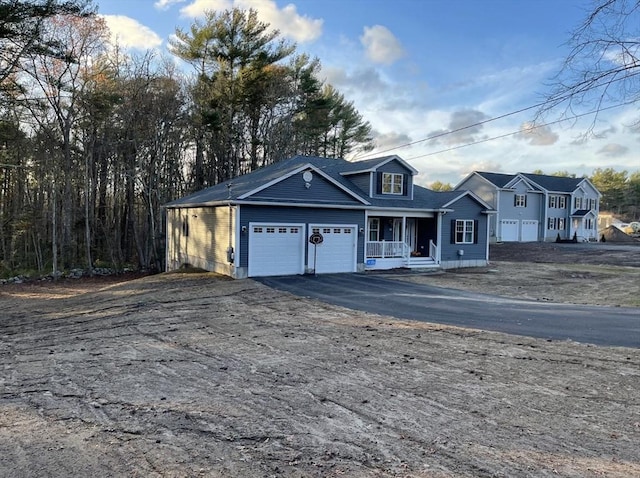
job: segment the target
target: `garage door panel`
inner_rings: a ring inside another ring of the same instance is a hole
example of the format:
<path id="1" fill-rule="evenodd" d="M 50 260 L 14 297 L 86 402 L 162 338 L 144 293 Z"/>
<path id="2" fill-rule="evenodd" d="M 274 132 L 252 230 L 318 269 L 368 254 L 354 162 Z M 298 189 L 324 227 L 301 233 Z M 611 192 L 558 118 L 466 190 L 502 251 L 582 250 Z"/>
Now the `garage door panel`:
<path id="1" fill-rule="evenodd" d="M 332 226 L 312 225 L 310 229 L 312 233 L 316 231 L 323 235 L 323 243 L 316 245 L 309 244 L 308 255 L 308 263 L 310 268 L 315 269 L 316 273 L 334 273 L 355 272 L 356 266 L 357 230 L 356 225 L 334 225 Z"/>
<path id="2" fill-rule="evenodd" d="M 251 223 L 249 233 L 248 275 L 252 277 L 261 276 L 304 274 L 304 259 L 305 229 L 303 224 Z"/>
<path id="3" fill-rule="evenodd" d="M 521 240 L 524 242 L 533 242 L 538 240 L 538 220 L 523 220 L 522 223 Z"/>
<path id="4" fill-rule="evenodd" d="M 504 242 L 517 242 L 519 238 L 518 237 L 519 220 L 505 219 L 501 221 L 501 240 Z"/>

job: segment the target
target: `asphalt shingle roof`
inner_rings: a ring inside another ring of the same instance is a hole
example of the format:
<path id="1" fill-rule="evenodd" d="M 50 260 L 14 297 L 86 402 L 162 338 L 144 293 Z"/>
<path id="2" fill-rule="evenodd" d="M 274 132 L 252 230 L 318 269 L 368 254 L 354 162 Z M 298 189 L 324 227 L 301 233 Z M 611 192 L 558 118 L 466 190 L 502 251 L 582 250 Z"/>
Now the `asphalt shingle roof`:
<path id="1" fill-rule="evenodd" d="M 388 160 L 389 156 L 363 161 L 351 162 L 341 159 L 304 156 L 297 156 L 265 167 L 223 183 L 207 188 L 171 202 L 165 206 L 170 208 L 203 205 L 238 201 L 240 197 L 263 185 L 275 180 L 309 163 L 327 175 L 333 180 L 367 201 L 374 207 L 436 210 L 462 194 L 461 191 L 438 192 L 415 185 L 413 200 L 409 200 L 401 198 L 372 198 L 340 173 L 369 170 Z M 244 201 L 251 201 L 250 196 Z M 277 200 L 281 203 L 290 201 Z"/>
<path id="2" fill-rule="evenodd" d="M 512 180 L 519 175 L 548 191 L 572 193 L 585 178 L 577 178 L 556 176 L 525 173 L 510 174 L 486 172 L 477 171 L 476 173 L 483 177 L 499 188 L 503 188 Z"/>
<path id="3" fill-rule="evenodd" d="M 525 173 L 520 174 L 528 179 L 529 179 L 548 191 L 565 192 L 569 193 L 574 191 L 577 187 L 585 178 L 578 178 L 544 175 Z"/>

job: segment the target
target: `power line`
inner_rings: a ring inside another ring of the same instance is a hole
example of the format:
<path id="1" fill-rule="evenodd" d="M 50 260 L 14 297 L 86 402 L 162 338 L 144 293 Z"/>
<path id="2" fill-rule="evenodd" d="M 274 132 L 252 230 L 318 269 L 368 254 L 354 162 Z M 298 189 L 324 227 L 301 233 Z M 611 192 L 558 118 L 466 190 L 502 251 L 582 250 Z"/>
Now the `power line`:
<path id="1" fill-rule="evenodd" d="M 523 133 L 523 129 L 500 135 L 455 146 L 441 150 L 416 156 L 405 159 L 408 161 L 435 155 L 487 142 L 503 138 L 517 134 Z M 559 123 L 576 119 L 593 114 L 601 111 L 605 111 L 634 103 L 634 101 L 630 101 L 628 102 L 601 108 L 567 118 L 563 118 L 558 120 L 542 124 L 532 126 L 525 131 L 529 131 Z"/>
<path id="2" fill-rule="evenodd" d="M 390 148 L 385 150 L 368 153 L 355 157 L 354 160 L 379 155 L 445 136 L 456 133 L 524 112 L 533 109 L 542 107 L 549 102 L 544 101 L 537 104 L 526 107 L 478 122 L 452 130 L 446 131 L 415 141 Z M 627 79 L 640 73 L 633 73 L 616 79 L 598 84 L 594 84 L 579 91 L 580 94 L 584 94 L 585 92 L 605 86 L 607 87 L 613 83 Z M 605 111 L 612 108 L 607 107 L 569 118 L 564 118 L 560 120 L 544 124 L 539 126 L 545 126 L 558 123 L 568 119 L 573 119 L 600 111 Z M 553 101 L 556 106 L 574 96 L 575 92 L 569 92 Z M 486 139 L 464 145 L 441 151 L 443 152 L 492 140 Z M 498 136 L 493 139 L 498 139 L 515 133 Z M 631 103 L 624 103 L 613 107 L 623 106 Z M 432 155 L 430 154 L 419 156 L 417 158 Z M 536 130 L 537 126 L 532 128 Z M 431 154 L 438 154 L 438 152 Z"/>
<path id="3" fill-rule="evenodd" d="M 364 157 L 378 155 L 417 144 L 435 139 L 462 131 L 507 117 L 542 106 L 545 102 L 530 106 L 511 112 L 507 113 L 465 126 L 452 130 L 445 131 L 419 140 L 394 147 L 382 151 L 378 151 L 374 153 L 368 153 L 355 158 L 356 160 Z"/>

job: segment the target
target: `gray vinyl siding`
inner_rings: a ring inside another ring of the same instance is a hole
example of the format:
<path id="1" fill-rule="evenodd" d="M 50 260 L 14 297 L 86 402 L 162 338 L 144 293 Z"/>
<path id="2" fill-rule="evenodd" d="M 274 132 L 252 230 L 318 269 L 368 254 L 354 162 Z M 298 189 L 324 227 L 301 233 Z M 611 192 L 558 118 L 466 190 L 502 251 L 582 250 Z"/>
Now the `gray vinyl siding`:
<path id="1" fill-rule="evenodd" d="M 473 192 L 474 194 L 494 208 L 497 208 L 497 188 L 482 178 L 476 175 L 472 175 L 462 183 L 457 186 L 455 190 L 468 190 Z"/>
<path id="2" fill-rule="evenodd" d="M 303 203 L 316 202 L 346 204 L 344 203 L 363 204 L 346 192 L 317 174 L 313 174 L 313 179 L 309 182 L 310 186 L 307 188 L 301 174 L 297 174 L 292 176 L 250 196 L 250 200 L 283 200 L 294 201 L 297 203 Z"/>
<path id="3" fill-rule="evenodd" d="M 240 227 L 245 226 L 249 230 L 249 223 L 255 222 L 278 223 L 288 223 L 304 224 L 308 237 L 310 224 L 357 224 L 358 243 L 357 252 L 357 264 L 364 263 L 364 235 L 359 233 L 359 229 L 365 227 L 365 214 L 363 210 L 326 209 L 294 207 L 282 207 L 260 206 L 242 205 L 240 211 Z M 248 267 L 248 233 L 241 233 L 240 238 L 240 267 Z M 306 241 L 305 254 L 306 259 L 309 245 Z"/>
<path id="4" fill-rule="evenodd" d="M 372 173 L 364 173 L 360 174 L 357 174 L 345 176 L 345 178 L 351 182 L 365 194 L 368 196 L 373 192 L 370 191 L 371 187 L 371 179 Z"/>
<path id="5" fill-rule="evenodd" d="M 488 228 L 487 214 L 482 213 L 483 208 L 478 203 L 466 195 L 450 206 L 455 211 L 445 214 L 442 218 L 442 226 L 441 261 L 446 262 L 462 260 L 467 261 L 478 261 L 487 260 L 487 226 Z M 477 239 L 477 243 L 473 244 L 458 244 L 452 243 L 452 234 L 451 221 L 458 220 L 472 220 L 477 221 L 478 229 L 476 233 Z M 458 255 L 458 250 L 464 250 L 463 256 Z"/>
<path id="6" fill-rule="evenodd" d="M 392 173 L 411 174 L 411 171 L 404 166 L 403 164 L 396 160 L 392 160 L 378 168 L 377 171 L 382 172 Z"/>
<path id="7" fill-rule="evenodd" d="M 514 187 L 514 191 L 508 190 L 501 191 L 499 209 L 500 220 L 504 219 L 525 220 L 542 220 L 542 203 L 545 199 L 544 194 L 531 192 L 526 184 L 520 182 Z M 515 198 L 516 194 L 525 194 L 527 198 L 526 207 L 515 207 Z"/>
<path id="8" fill-rule="evenodd" d="M 559 233 L 562 239 L 568 238 L 570 226 L 570 213 L 572 206 L 572 196 L 568 194 L 550 193 L 549 195 L 545 196 L 547 217 L 547 219 L 542 226 L 542 230 L 544 231 L 544 235 L 543 239 L 548 240 L 555 240 Z M 548 229 L 548 218 L 561 218 L 565 220 L 565 228 L 562 230 L 553 229 L 553 230 Z M 549 196 L 553 195 L 565 197 L 565 208 L 549 207 Z"/>

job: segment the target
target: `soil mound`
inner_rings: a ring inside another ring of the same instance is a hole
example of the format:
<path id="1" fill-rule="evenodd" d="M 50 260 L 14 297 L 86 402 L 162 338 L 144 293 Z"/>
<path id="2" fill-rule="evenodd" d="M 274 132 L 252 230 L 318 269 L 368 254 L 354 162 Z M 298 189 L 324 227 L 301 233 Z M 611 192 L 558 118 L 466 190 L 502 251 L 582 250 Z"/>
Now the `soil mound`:
<path id="1" fill-rule="evenodd" d="M 602 237 L 608 242 L 626 242 L 630 243 L 639 242 L 638 240 L 625 233 L 616 227 L 614 226 L 610 226 L 603 230 Z"/>

